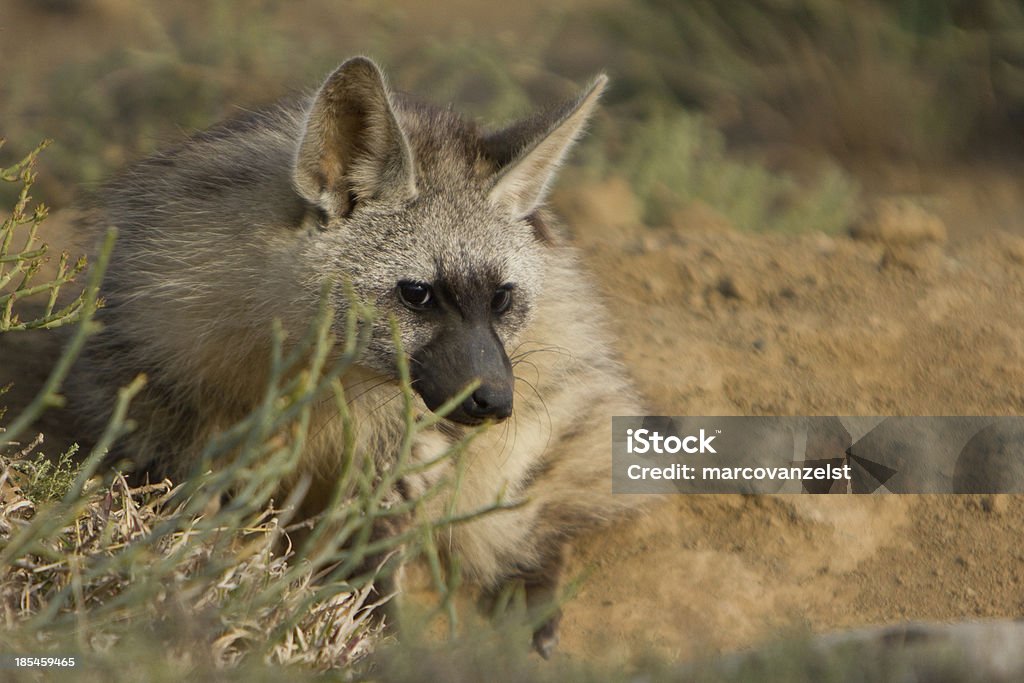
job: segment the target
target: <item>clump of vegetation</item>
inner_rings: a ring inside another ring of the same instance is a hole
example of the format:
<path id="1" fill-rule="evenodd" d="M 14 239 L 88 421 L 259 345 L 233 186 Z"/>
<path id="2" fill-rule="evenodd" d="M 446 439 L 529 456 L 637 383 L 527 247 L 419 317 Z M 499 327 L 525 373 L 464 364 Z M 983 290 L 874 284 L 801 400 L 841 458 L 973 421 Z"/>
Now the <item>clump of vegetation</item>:
<path id="1" fill-rule="evenodd" d="M 20 161 L 9 167 L 0 169 L 0 183 L 17 186 L 15 203 L 12 211 L 0 224 L 0 333 L 42 328 L 55 328 L 79 319 L 85 303 L 85 293 L 81 294 L 72 302 L 58 309 L 56 305 L 61 288 L 71 282 L 85 268 L 85 258 L 80 258 L 72 264 L 66 252 L 60 254 L 56 272 L 42 282 L 35 281 L 48 255 L 48 249 L 38 235 L 40 225 L 49 212 L 44 204 L 32 205 L 31 189 L 36 178 L 35 167 L 38 155 L 50 143 L 46 141 L 39 145 Z M 46 300 L 44 311 L 28 320 L 20 320 L 15 304 L 28 298 L 45 294 Z M 0 137 L 0 149 L 5 144 Z"/>
<path id="2" fill-rule="evenodd" d="M 15 480 L 20 481 L 24 496 L 34 505 L 58 500 L 64 497 L 72 486 L 80 468 L 80 464 L 74 459 L 80 447 L 75 443 L 54 461 L 41 453 L 34 458 L 27 457 L 38 450 L 44 439 L 43 434 L 38 434 L 35 439 L 12 458 L 10 464 Z"/>
<path id="3" fill-rule="evenodd" d="M 547 54 L 552 63 L 572 65 L 573 37 L 602 36 L 603 55 L 621 85 L 616 99 L 642 107 L 644 103 L 669 103 L 703 112 L 735 142 L 768 141 L 823 148 L 842 157 L 857 154 L 936 160 L 984 146 L 989 148 L 1020 140 L 1018 122 L 1024 107 L 1024 9 L 1017 0 L 869 0 L 854 3 L 816 0 L 746 0 L 742 2 L 643 0 L 597 13 L 577 14 Z"/>
<path id="4" fill-rule="evenodd" d="M 858 185 L 837 166 L 831 165 L 814 181 L 801 182 L 787 173 L 772 171 L 756 161 L 742 160 L 728 153 L 724 135 L 708 124 L 705 117 L 680 110 L 658 110 L 639 122 L 626 123 L 617 134 L 618 139 L 602 155 L 591 158 L 589 167 L 607 176 L 622 175 L 629 181 L 644 210 L 643 221 L 652 226 L 673 224 L 675 215 L 693 202 L 702 202 L 714 208 L 734 226 L 742 230 L 793 232 L 814 230 L 832 233 L 845 229 L 854 221 L 858 207 Z"/>

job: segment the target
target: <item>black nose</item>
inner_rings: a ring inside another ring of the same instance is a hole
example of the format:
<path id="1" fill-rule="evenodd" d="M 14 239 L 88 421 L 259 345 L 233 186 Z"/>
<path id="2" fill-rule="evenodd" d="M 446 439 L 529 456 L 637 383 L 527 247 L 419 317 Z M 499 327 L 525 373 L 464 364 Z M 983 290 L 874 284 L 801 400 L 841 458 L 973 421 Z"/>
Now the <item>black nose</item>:
<path id="1" fill-rule="evenodd" d="M 474 418 L 483 419 L 487 418 L 506 419 L 512 414 L 513 395 L 511 390 L 491 385 L 485 385 L 480 387 L 462 403 L 462 409 L 468 415 Z"/>

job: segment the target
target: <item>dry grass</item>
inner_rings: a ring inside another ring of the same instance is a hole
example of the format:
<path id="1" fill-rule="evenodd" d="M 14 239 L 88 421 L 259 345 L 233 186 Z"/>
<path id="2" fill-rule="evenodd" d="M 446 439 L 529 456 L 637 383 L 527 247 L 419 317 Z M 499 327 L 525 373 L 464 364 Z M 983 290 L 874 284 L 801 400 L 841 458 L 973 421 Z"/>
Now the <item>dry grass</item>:
<path id="1" fill-rule="evenodd" d="M 316 580 L 322 568 L 298 561 L 295 550 L 281 544 L 283 511 L 270 505 L 244 527 L 215 527 L 217 534 L 204 533 L 201 518 L 190 519 L 181 488 L 167 481 L 132 488 L 120 474 L 108 485 L 90 484 L 74 514 L 59 529 L 5 564 L 0 590 L 4 607 L 5 651 L 29 654 L 72 645 L 76 652 L 121 658 L 125 637 L 138 638 L 140 627 L 158 641 L 162 634 L 177 633 L 166 646 L 181 668 L 203 664 L 217 669 L 238 666 L 245 657 L 257 654 L 267 664 L 307 666 L 314 670 L 351 667 L 365 658 L 382 638 L 382 621 L 369 618 L 382 601 L 373 595 L 371 582 L 357 588 L 340 584 L 328 587 Z M 52 506 L 39 505 L 25 495 L 21 482 L 26 478 L 5 460 L 0 478 L 0 535 L 9 540 L 25 530 L 38 515 L 54 512 Z M 305 607 L 299 615 L 287 605 Z M 37 637 L 43 633 L 53 644 Z"/>

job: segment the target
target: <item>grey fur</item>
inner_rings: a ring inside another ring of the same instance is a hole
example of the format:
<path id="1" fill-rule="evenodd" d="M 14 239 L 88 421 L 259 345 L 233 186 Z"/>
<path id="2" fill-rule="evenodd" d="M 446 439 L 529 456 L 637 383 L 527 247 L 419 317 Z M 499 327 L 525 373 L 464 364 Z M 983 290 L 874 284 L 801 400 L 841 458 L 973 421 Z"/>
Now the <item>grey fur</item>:
<path id="1" fill-rule="evenodd" d="M 388 381 L 372 390 L 352 389 L 358 449 L 386 461 L 397 449 L 403 426 L 401 401 L 386 401 L 395 393 L 395 359 L 387 319 L 397 318 L 404 347 L 412 357 L 440 334 L 438 318 L 408 309 L 395 293 L 398 281 L 442 282 L 451 308 L 466 312 L 504 283 L 515 284 L 512 308 L 483 326 L 499 340 L 516 376 L 512 417 L 490 428 L 472 444 L 455 509 L 467 512 L 493 503 L 499 493 L 526 505 L 451 529 L 439 545 L 459 555 L 464 575 L 488 590 L 521 576 L 537 594 L 549 593 L 556 587 L 566 541 L 634 507 L 635 498 L 610 495 L 610 416 L 641 413 L 633 390 L 612 354 L 601 298 L 542 202 L 556 171 L 590 114 L 606 81 L 601 77 L 575 101 L 489 134 L 447 109 L 425 106 L 391 93 L 373 61 L 357 57 L 338 67 L 315 96 L 285 103 L 211 129 L 133 166 L 104 191 L 102 222 L 117 225 L 121 234 L 104 287 L 103 329 L 88 348 L 73 385 L 74 405 L 93 407 L 88 416 L 99 429 L 119 388 L 143 371 L 150 381 L 131 411 L 141 427 L 119 446 L 143 468 L 178 478 L 188 476 L 206 439 L 246 414 L 263 395 L 272 321 L 277 318 L 295 338 L 310 324 L 324 279 L 338 283 L 331 293 L 340 333 L 348 303 L 343 282 L 379 312 L 370 347 L 359 367 L 343 379 L 348 387 L 379 375 Z M 315 419 L 325 426 L 311 437 L 301 466 L 314 477 L 310 500 L 326 500 L 340 465 L 341 423 L 326 412 Z M 422 437 L 413 454 L 426 460 L 447 448 L 458 429 L 448 424 Z M 537 648 L 546 652 L 554 635 L 553 628 L 538 633 Z M 430 482 L 404 481 L 404 493 L 415 496 Z M 448 501 L 433 498 L 428 512 L 439 516 Z"/>

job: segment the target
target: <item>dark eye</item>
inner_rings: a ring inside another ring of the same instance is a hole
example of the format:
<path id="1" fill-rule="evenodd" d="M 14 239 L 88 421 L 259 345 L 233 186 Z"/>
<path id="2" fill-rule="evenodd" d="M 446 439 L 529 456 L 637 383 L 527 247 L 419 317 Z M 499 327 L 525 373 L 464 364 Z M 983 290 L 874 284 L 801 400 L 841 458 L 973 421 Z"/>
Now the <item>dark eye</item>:
<path id="1" fill-rule="evenodd" d="M 497 289 L 494 294 L 491 301 L 491 308 L 493 313 L 500 315 L 508 311 L 512 303 L 512 285 L 506 285 Z"/>
<path id="2" fill-rule="evenodd" d="M 413 310 L 420 311 L 433 307 L 435 302 L 432 289 L 429 285 L 424 283 L 403 281 L 398 283 L 398 291 L 400 299 L 405 306 Z"/>

